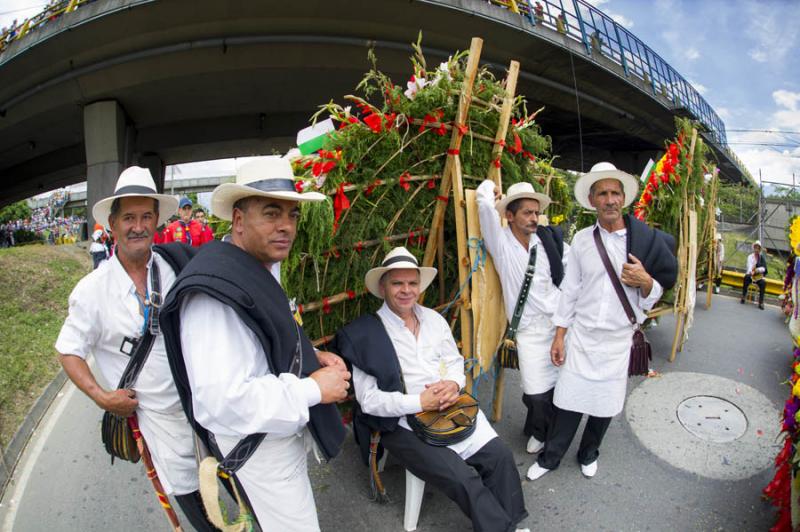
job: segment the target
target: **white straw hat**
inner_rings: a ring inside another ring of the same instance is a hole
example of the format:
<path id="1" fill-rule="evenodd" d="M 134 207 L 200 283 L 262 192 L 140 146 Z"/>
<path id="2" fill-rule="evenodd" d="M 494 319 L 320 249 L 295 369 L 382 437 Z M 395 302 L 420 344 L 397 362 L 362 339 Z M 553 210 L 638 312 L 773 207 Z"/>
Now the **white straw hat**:
<path id="1" fill-rule="evenodd" d="M 159 201 L 158 225 L 166 223 L 171 216 L 177 212 L 178 200 L 173 196 L 165 194 L 159 194 L 156 188 L 155 183 L 149 170 L 138 166 L 131 166 L 123 171 L 118 178 L 114 194 L 97 202 L 92 209 L 92 214 L 96 222 L 110 228 L 108 220 L 112 204 L 115 199 L 126 197 L 149 197 Z"/>
<path id="2" fill-rule="evenodd" d="M 638 181 L 634 176 L 619 170 L 612 164 L 608 162 L 599 162 L 593 166 L 589 172 L 582 175 L 576 182 L 574 191 L 576 199 L 580 205 L 589 210 L 596 210 L 589 202 L 589 196 L 592 185 L 598 181 L 605 179 L 616 179 L 622 183 L 624 195 L 624 203 L 623 207 L 627 207 L 637 198 L 638 188 Z"/>
<path id="3" fill-rule="evenodd" d="M 420 271 L 420 292 L 422 292 L 428 287 L 435 277 L 437 273 L 437 269 L 432 267 L 420 267 L 417 260 L 406 248 L 401 246 L 393 249 L 386 255 L 380 267 L 373 268 L 366 273 L 365 280 L 365 285 L 368 291 L 373 295 L 382 299 L 379 288 L 381 278 L 387 271 L 395 269 L 414 269 Z"/>
<path id="4" fill-rule="evenodd" d="M 496 203 L 495 207 L 503 218 L 504 217 L 508 204 L 518 199 L 530 199 L 538 201 L 539 205 L 539 212 L 543 214 L 552 201 L 547 195 L 535 191 L 531 183 L 527 182 L 518 182 L 509 187 L 505 196 Z"/>
<path id="5" fill-rule="evenodd" d="M 214 215 L 225 220 L 232 220 L 233 204 L 240 199 L 253 196 L 273 198 L 295 201 L 323 201 L 327 199 L 326 195 L 316 192 L 298 193 L 295 186 L 295 178 L 289 160 L 278 156 L 258 157 L 244 164 L 238 169 L 235 182 L 222 184 L 215 188 L 212 194 L 211 202 Z"/>

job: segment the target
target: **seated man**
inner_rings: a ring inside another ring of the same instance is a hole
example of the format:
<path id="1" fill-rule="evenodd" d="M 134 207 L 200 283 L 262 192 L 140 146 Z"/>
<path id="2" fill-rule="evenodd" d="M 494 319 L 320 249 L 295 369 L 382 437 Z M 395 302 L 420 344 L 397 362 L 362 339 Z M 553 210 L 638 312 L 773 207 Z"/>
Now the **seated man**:
<path id="1" fill-rule="evenodd" d="M 766 259 L 762 251 L 761 241 L 757 240 L 752 245 L 753 252 L 747 258 L 746 272 L 744 279 L 741 299 L 740 303 L 744 304 L 748 289 L 751 283 L 755 283 L 759 289 L 759 309 L 764 310 L 764 300 L 766 284 L 764 277 L 767 273 L 767 268 Z"/>
<path id="2" fill-rule="evenodd" d="M 422 441 L 410 428 L 405 416 L 425 411 L 444 410 L 454 404 L 465 382 L 463 358 L 459 353 L 447 322 L 437 313 L 416 303 L 420 295 L 436 275 L 436 268 L 419 267 L 416 258 L 403 247 L 391 250 L 380 267 L 370 269 L 365 278 L 365 284 L 370 293 L 385 301 L 376 314 L 366 314 L 340 329 L 335 340 L 336 348 L 345 359 L 353 365 L 353 377 L 356 400 L 354 427 L 365 461 L 369 452 L 370 432 L 379 432 L 381 444 L 412 474 L 440 489 L 470 517 L 475 531 L 512 531 L 520 521 L 527 517 L 519 475 L 512 452 L 501 441 L 482 413 L 478 411 L 474 432 L 464 440 L 448 446 L 433 446 Z"/>

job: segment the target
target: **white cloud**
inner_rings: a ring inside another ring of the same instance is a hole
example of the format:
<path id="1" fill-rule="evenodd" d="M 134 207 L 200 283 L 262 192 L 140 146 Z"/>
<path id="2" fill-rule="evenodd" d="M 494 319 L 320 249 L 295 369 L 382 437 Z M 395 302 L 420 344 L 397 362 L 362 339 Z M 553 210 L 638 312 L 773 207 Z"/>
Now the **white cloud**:
<path id="1" fill-rule="evenodd" d="M 697 49 L 693 47 L 690 47 L 685 50 L 684 54 L 687 59 L 691 61 L 692 61 L 696 60 L 700 58 L 700 53 Z"/>
<path id="2" fill-rule="evenodd" d="M 747 23 L 743 27 L 747 43 L 752 42 L 752 47 L 748 53 L 753 60 L 764 63 L 768 62 L 780 65 L 797 44 L 798 40 L 794 25 L 800 15 L 800 4 L 790 2 L 782 4 L 780 8 L 771 9 L 757 2 L 742 4 L 747 10 Z"/>
<path id="3" fill-rule="evenodd" d="M 726 107 L 714 107 L 714 109 L 718 116 L 724 121 L 730 120 L 732 118 L 732 114 L 730 110 Z"/>
<path id="4" fill-rule="evenodd" d="M 800 102 L 800 93 L 780 89 L 772 93 L 773 99 L 778 106 L 784 107 L 792 111 L 796 111 L 798 102 Z"/>
<path id="5" fill-rule="evenodd" d="M 692 87 L 700 94 L 704 96 L 709 92 L 709 89 L 705 86 L 692 80 L 687 80 Z"/>
<path id="6" fill-rule="evenodd" d="M 628 29 L 632 28 L 634 26 L 634 22 L 620 14 L 612 13 L 608 12 L 607 15 L 618 24 Z"/>

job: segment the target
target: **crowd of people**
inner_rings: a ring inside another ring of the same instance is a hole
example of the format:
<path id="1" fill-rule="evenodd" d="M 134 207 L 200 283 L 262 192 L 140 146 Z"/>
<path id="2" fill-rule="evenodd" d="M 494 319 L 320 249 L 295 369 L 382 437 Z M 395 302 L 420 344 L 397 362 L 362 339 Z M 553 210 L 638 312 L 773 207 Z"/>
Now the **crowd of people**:
<path id="1" fill-rule="evenodd" d="M 55 209 L 53 204 L 34 210 L 28 218 L 10 221 L 0 225 L 0 248 L 11 247 L 27 241 L 41 241 L 53 245 L 72 243 L 76 242 L 80 237 L 85 218 L 76 215 L 64 216 L 61 209 Z"/>
<path id="2" fill-rule="evenodd" d="M 65 13 L 73 11 L 81 6 L 96 0 L 51 0 L 44 10 L 33 17 L 25 19 L 21 21 L 14 19 L 8 27 L 3 27 L 0 31 L 0 54 L 15 40 L 23 37 L 29 32 L 37 30 L 44 25 L 57 19 Z"/>
<path id="3" fill-rule="evenodd" d="M 307 450 L 329 461 L 340 453 L 345 431 L 335 404 L 354 392 L 353 433 L 379 487 L 377 461 L 386 449 L 413 475 L 444 492 L 471 520 L 475 531 L 521 531 L 528 512 L 514 456 L 465 390 L 465 365 L 446 319 L 417 301 L 438 273 L 401 246 L 392 250 L 363 279 L 369 294 L 383 302 L 377 313 L 366 313 L 340 329 L 325 351 L 313 349 L 274 270 L 289 255 L 297 233 L 301 202 L 329 200 L 321 193 L 295 190 L 291 164 L 281 157 L 261 157 L 239 168 L 235 182 L 217 186 L 211 200 L 215 216 L 231 222 L 230 240 L 205 244 L 204 229 L 189 201 L 158 193 L 148 170 L 131 166 L 121 174 L 114 194 L 93 206 L 95 220 L 106 222 L 117 241 L 113 257 L 79 282 L 69 297 L 69 313 L 55 344 L 67 376 L 101 408 L 139 429 L 152 458 L 154 474 L 148 476 L 172 495 L 195 530 L 214 530 L 226 525 L 217 501 L 200 495 L 199 486 L 220 476 L 231 479 L 242 506 L 264 530 L 319 530 L 315 501 L 307 471 Z M 609 421 L 623 409 L 633 342 L 646 312 L 677 279 L 674 239 L 621 212 L 637 197 L 638 179 L 601 162 L 577 181 L 574 194 L 583 207 L 597 212 L 596 223 L 578 232 L 568 246 L 559 231 L 537 223 L 551 199 L 524 182 L 511 186 L 505 195 L 489 180 L 478 188 L 479 218 L 488 250 L 497 265 L 522 376 L 522 401 L 528 408 L 525 419 L 516 421 L 534 459 L 526 474 L 531 481 L 558 467 L 584 416 L 589 416 L 577 451 L 581 473 L 589 479 L 597 474 L 601 446 Z M 434 431 L 425 419 L 449 419 L 456 425 L 449 431 Z M 151 246 L 158 226 L 163 224 L 165 240 L 174 244 Z M 105 389 L 94 378 L 96 370 L 118 388 Z M 92 370 L 84 359 L 93 353 L 98 369 Z M 178 519 L 169 504 L 164 505 L 171 519 Z M 166 225 L 177 210 L 180 218 Z"/>

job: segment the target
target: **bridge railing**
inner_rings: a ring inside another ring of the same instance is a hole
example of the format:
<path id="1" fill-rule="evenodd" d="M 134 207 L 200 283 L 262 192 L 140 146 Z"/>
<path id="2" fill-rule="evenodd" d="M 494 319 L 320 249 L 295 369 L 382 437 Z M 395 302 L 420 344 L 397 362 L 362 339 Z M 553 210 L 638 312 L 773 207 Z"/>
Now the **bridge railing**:
<path id="1" fill-rule="evenodd" d="M 47 23 L 56 19 L 62 15 L 76 10 L 82 5 L 95 1 L 96 0 L 54 0 L 43 11 L 33 17 L 16 24 L 12 23 L 10 27 L 3 29 L 0 35 L 0 54 L 13 42 L 22 38 L 32 31 Z"/>
<path id="2" fill-rule="evenodd" d="M 727 141 L 724 123 L 694 87 L 655 52 L 623 26 L 601 11 L 583 0 L 491 0 L 492 4 L 518 13 L 526 18 L 534 25 L 544 25 L 583 45 L 590 56 L 602 56 L 621 66 L 626 76 L 639 78 L 647 85 L 652 93 L 672 101 L 674 109 L 685 109 L 706 127 L 715 143 L 727 149 Z"/>

